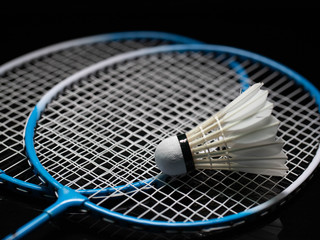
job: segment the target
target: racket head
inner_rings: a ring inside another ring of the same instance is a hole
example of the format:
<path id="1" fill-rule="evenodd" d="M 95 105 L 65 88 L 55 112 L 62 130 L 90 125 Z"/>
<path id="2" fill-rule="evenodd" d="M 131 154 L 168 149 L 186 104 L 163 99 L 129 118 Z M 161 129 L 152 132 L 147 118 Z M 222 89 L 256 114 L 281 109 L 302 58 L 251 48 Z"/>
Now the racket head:
<path id="1" fill-rule="evenodd" d="M 3 105 L 3 109 L 1 109 L 1 120 L 4 124 L 5 129 L 1 133 L 1 137 L 6 140 L 1 143 L 2 154 L 0 160 L 0 185 L 20 193 L 25 193 L 43 197 L 43 196 L 51 198 L 53 193 L 47 188 L 43 184 L 38 178 L 34 177 L 33 171 L 27 167 L 27 159 L 24 153 L 23 129 L 25 124 L 24 122 L 37 100 L 49 89 L 68 76 L 79 70 L 104 59 L 120 53 L 146 47 L 168 44 L 199 42 L 190 38 L 174 34 L 162 32 L 144 31 L 136 31 L 132 32 L 123 32 L 104 34 L 82 38 L 64 42 L 40 49 L 20 57 L 0 66 L 0 71 L 3 94 L 0 100 Z"/>
<path id="2" fill-rule="evenodd" d="M 149 151 L 163 138 L 192 127 L 212 113 L 212 108 L 218 110 L 236 96 L 243 87 L 244 77 L 246 83 L 263 82 L 265 87 L 269 89 L 270 97 L 274 103 L 275 116 L 282 121 L 279 134 L 286 142 L 284 148 L 288 156 L 289 174 L 283 178 L 232 172 L 206 170 L 193 172 L 185 176 L 156 180 L 164 184 L 148 185 L 151 189 L 152 195 L 136 187 L 134 192 L 123 193 L 121 203 L 113 201 L 114 193 L 104 197 L 97 195 L 102 188 L 91 189 L 85 207 L 101 214 L 111 222 L 121 222 L 137 228 L 167 231 L 195 231 L 208 232 L 216 230 L 227 229 L 264 215 L 284 203 L 291 194 L 300 187 L 303 182 L 308 179 L 319 164 L 319 154 L 317 138 L 319 131 L 319 91 L 301 75 L 274 61 L 254 53 L 225 46 L 205 45 L 177 45 L 145 49 L 125 54 L 106 60 L 73 75 L 47 93 L 38 103 L 28 119 L 25 132 L 26 149 L 31 161 L 39 175 L 54 188 L 60 188 L 64 185 L 71 185 L 62 178 L 58 181 L 52 176 L 56 172 L 44 168 L 37 155 L 33 141 L 34 129 L 44 110 L 52 100 L 59 99 L 61 95 L 73 94 L 78 91 L 76 85 L 97 80 L 101 87 L 99 80 L 107 80 L 108 87 L 117 85 L 114 81 L 119 81 L 124 88 L 133 79 L 139 83 L 133 89 L 147 86 L 158 91 L 149 96 L 147 103 L 151 100 L 165 105 L 149 105 L 149 111 L 160 108 L 164 115 L 157 112 L 149 122 L 164 121 L 156 127 L 161 127 L 162 133 L 150 140 Z M 138 78 L 131 72 L 124 75 L 123 71 L 136 68 L 143 69 L 148 73 L 143 76 L 139 73 Z M 148 179 L 143 174 L 129 181 L 128 186 L 134 182 Z M 232 67 L 234 61 L 244 69 L 246 74 Z M 177 110 L 170 114 L 168 101 L 175 100 L 171 107 Z M 125 91 L 121 98 L 126 98 L 131 91 Z M 216 106 L 210 105 L 214 93 Z M 117 79 L 118 74 L 114 74 L 117 70 L 121 71 L 121 77 Z M 147 151 L 144 143 L 139 151 Z M 155 85 L 148 86 L 151 77 Z M 142 117 L 140 113 L 131 122 Z M 172 87 L 169 95 L 163 94 Z M 194 94 L 181 96 L 188 91 Z M 147 72 L 159 68 L 156 73 Z M 296 127 L 300 130 L 299 135 L 295 132 Z M 76 192 L 84 189 L 75 187 Z M 155 136 L 151 130 L 148 136 Z M 102 189 L 107 189 L 111 186 L 105 185 Z M 152 157 L 148 157 L 148 162 L 152 162 Z M 130 116 L 134 110 L 127 111 Z M 170 81 L 170 85 L 162 85 Z M 211 82 L 214 75 L 215 83 Z M 132 99 L 139 98 L 136 94 Z M 182 101 L 185 106 L 177 103 Z M 40 144 L 38 149 L 45 147 Z M 122 99 L 116 94 L 116 99 Z M 109 179 L 104 179 L 104 185 Z M 197 103 L 192 104 L 189 99 Z M 135 203 L 128 204 L 128 200 Z M 198 110 L 193 112 L 189 109 Z M 112 72 L 112 77 L 108 76 Z"/>

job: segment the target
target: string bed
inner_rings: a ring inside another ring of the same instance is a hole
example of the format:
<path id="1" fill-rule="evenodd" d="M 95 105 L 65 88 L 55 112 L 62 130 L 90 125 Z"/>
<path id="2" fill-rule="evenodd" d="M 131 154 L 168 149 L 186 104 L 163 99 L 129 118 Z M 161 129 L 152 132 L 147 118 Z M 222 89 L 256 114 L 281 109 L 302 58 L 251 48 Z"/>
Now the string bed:
<path id="1" fill-rule="evenodd" d="M 85 77 L 65 90 L 47 106 L 40 119 L 35 131 L 35 147 L 38 158 L 46 170 L 59 182 L 78 191 L 98 189 L 87 197 L 98 205 L 119 213 L 141 219 L 174 223 L 204 221 L 217 218 L 222 218 L 251 209 L 268 201 L 281 193 L 297 180 L 313 160 L 317 152 L 320 127 L 318 107 L 312 96 L 288 76 L 257 62 L 227 54 L 201 51 L 187 51 L 185 52 L 161 52 L 118 62 Z M 244 76 L 233 66 L 236 61 L 247 74 L 245 81 L 251 85 L 255 82 L 263 82 L 270 93 L 270 101 L 274 103 L 274 114 L 281 122 L 279 134 L 285 141 L 284 150 L 287 154 L 289 171 L 285 178 L 275 177 L 238 172 L 207 170 L 196 171 L 180 177 L 160 178 L 154 160 L 154 151 L 160 140 L 172 135 L 188 131 L 223 107 L 237 96 L 243 87 Z M 138 188 L 132 184 L 147 179 L 156 177 L 156 184 L 148 184 L 148 190 Z M 135 191 L 126 194 L 113 186 L 132 185 Z M 107 196 L 99 194 L 109 187 L 115 190 Z M 121 200 L 113 198 L 121 193 Z"/>
<path id="2" fill-rule="evenodd" d="M 76 72 L 92 64 L 118 54 L 129 51 L 146 47 L 170 44 L 175 42 L 170 40 L 137 37 L 132 39 L 128 38 L 113 41 L 100 39 L 79 45 L 75 44 L 65 48 L 45 53 L 30 59 L 25 60 L 1 73 L 0 80 L 1 87 L 0 104 L 0 117 L 1 123 L 0 140 L 0 169 L 10 176 L 30 183 L 41 184 L 38 178 L 36 178 L 28 166 L 23 145 L 23 131 L 27 117 L 35 103 L 39 100 L 42 95 L 62 80 Z"/>

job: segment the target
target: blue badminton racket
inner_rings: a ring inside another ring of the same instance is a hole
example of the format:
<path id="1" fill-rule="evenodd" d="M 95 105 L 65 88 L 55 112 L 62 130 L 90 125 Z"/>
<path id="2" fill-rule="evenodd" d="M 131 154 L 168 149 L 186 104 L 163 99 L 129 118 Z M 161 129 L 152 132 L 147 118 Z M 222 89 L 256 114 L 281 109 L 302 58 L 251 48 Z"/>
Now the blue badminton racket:
<path id="1" fill-rule="evenodd" d="M 114 222 L 144 230 L 168 232 L 199 232 L 203 234 L 222 229 L 229 229 L 251 221 L 265 215 L 286 202 L 288 196 L 301 186 L 303 182 L 311 176 L 319 161 L 318 142 L 316 138 L 319 134 L 319 92 L 303 77 L 282 65 L 259 55 L 229 47 L 206 45 L 177 45 L 144 49 L 111 58 L 79 72 L 57 85 L 42 97 L 28 118 L 25 131 L 25 141 L 27 153 L 35 172 L 57 193 L 58 199 L 56 203 L 47 209 L 38 217 L 17 231 L 13 236 L 18 238 L 23 236 L 70 207 L 81 207 L 99 215 L 108 222 Z M 186 132 L 224 106 L 238 95 L 240 89 L 255 82 L 264 82 L 264 86 L 269 89 L 270 97 L 274 103 L 275 116 L 282 121 L 279 134 L 285 141 L 284 149 L 288 156 L 287 164 L 289 171 L 285 177 L 276 177 L 236 172 L 207 170 L 195 171 L 181 177 L 164 177 L 155 165 L 153 157 L 154 151 L 161 139 L 182 132 Z"/>
<path id="2" fill-rule="evenodd" d="M 117 33 L 105 34 L 77 39 L 50 46 L 25 55 L 9 62 L 0 67 L 1 84 L 0 109 L 0 116 L 2 127 L 0 134 L 1 141 L 0 146 L 0 185 L 20 193 L 31 194 L 40 197 L 47 197 L 51 198 L 55 195 L 34 176 L 33 172 L 28 166 L 23 143 L 23 132 L 25 121 L 33 106 L 45 92 L 67 77 L 80 70 L 90 65 L 118 54 L 146 47 L 179 43 L 196 43 L 197 41 L 189 38 L 173 34 L 158 32 L 123 32 Z"/>

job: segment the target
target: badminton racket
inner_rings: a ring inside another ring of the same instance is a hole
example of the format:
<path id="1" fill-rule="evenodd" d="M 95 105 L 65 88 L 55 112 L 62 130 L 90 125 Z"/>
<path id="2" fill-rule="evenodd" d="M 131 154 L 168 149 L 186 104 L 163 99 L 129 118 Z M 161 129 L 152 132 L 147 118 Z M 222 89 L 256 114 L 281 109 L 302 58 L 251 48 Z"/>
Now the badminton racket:
<path id="1" fill-rule="evenodd" d="M 111 58 L 79 72 L 57 85 L 44 95 L 31 113 L 26 124 L 25 135 L 26 150 L 34 170 L 40 178 L 56 191 L 58 198 L 57 202 L 46 210 L 37 218 L 18 230 L 13 236 L 19 238 L 70 207 L 81 207 L 99 215 L 107 221 L 145 230 L 169 232 L 195 232 L 208 233 L 216 230 L 229 229 L 251 221 L 272 212 L 276 207 L 285 203 L 288 197 L 298 189 L 304 181 L 310 177 L 318 164 L 319 158 L 317 137 L 319 133 L 319 92 L 303 77 L 284 66 L 267 58 L 246 51 L 228 47 L 207 45 L 178 45 L 144 49 Z M 161 139 L 178 133 L 187 131 L 235 98 L 246 84 L 250 85 L 255 82 L 262 82 L 269 91 L 274 107 L 275 115 L 282 123 L 278 134 L 285 140 L 284 149 L 288 157 L 287 165 L 290 171 L 285 177 L 275 177 L 245 173 L 207 170 L 196 171 L 181 177 L 164 177 L 156 167 L 153 158 L 155 148 Z"/>

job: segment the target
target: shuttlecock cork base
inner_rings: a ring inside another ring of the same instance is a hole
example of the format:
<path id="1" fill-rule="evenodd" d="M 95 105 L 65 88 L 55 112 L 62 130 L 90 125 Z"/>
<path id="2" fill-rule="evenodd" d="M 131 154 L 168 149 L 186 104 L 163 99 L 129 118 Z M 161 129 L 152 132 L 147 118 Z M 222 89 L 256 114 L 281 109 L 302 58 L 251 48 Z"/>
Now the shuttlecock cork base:
<path id="1" fill-rule="evenodd" d="M 158 146 L 155 153 L 157 166 L 165 173 L 169 175 L 181 175 L 193 170 L 195 170 L 192 154 L 190 148 L 187 138 L 185 134 L 180 134 L 182 135 L 173 136 L 163 140 Z"/>
<path id="2" fill-rule="evenodd" d="M 263 83 L 257 83 L 252 86 L 216 114 L 187 133 L 170 137 L 162 141 L 158 146 L 155 153 L 155 158 L 157 166 L 165 173 L 169 175 L 181 175 L 196 169 L 209 169 L 239 171 L 267 175 L 283 176 L 287 173 L 288 169 L 285 165 L 287 157 L 283 150 L 284 141 L 276 137 L 278 127 L 280 122 L 271 114 L 273 109 L 273 104 L 267 100 L 268 90 L 261 90 Z"/>

